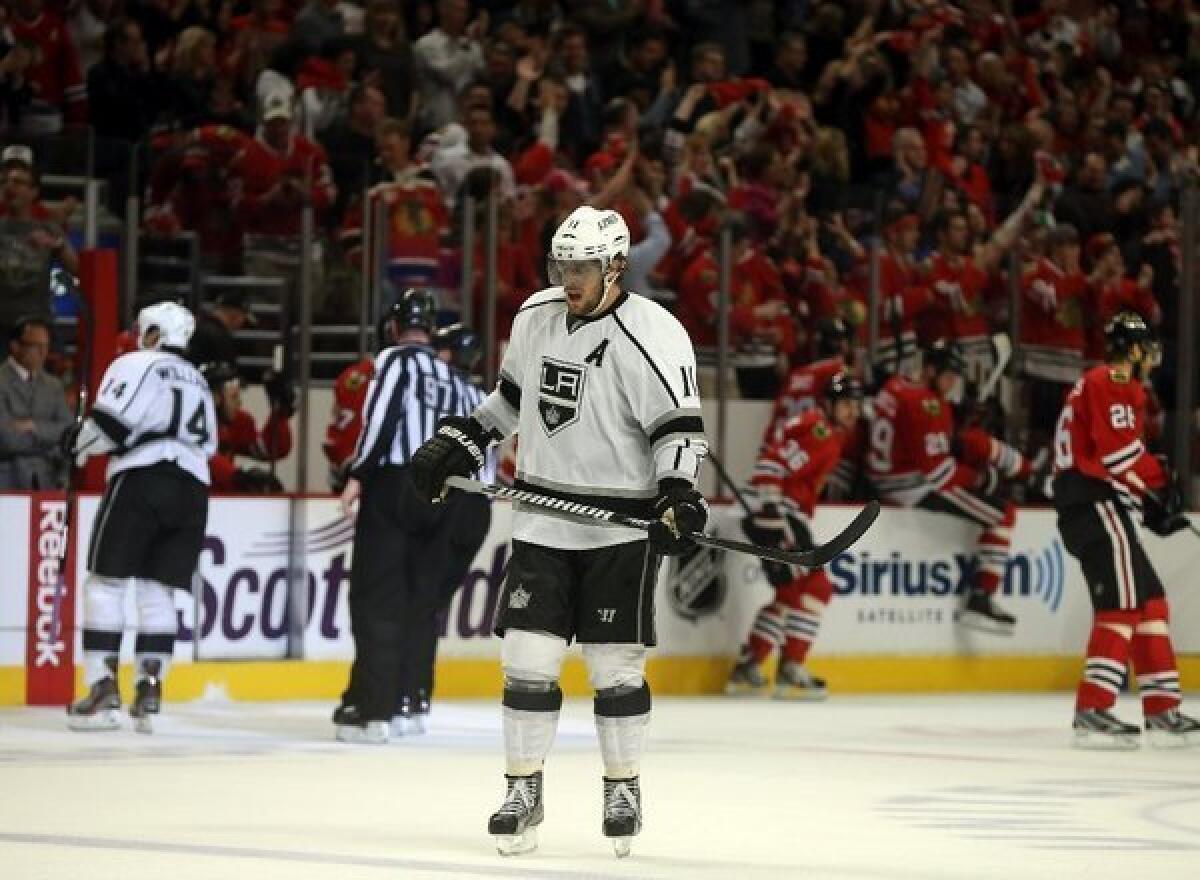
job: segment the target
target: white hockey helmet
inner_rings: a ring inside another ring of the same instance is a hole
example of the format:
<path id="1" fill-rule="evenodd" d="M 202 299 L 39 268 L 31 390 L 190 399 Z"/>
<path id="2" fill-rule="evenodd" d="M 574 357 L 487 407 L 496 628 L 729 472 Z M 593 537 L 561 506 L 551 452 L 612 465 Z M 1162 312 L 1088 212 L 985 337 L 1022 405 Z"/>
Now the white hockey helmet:
<path id="1" fill-rule="evenodd" d="M 143 308 L 139 313 L 137 321 L 138 335 L 138 347 L 159 349 L 166 347 L 185 349 L 195 329 L 195 319 L 191 312 L 183 306 L 172 302 L 161 302 Z M 146 345 L 145 340 L 151 329 L 156 329 L 160 335 L 153 346 Z"/>
<path id="2" fill-rule="evenodd" d="M 548 276 L 552 284 L 562 284 L 562 264 L 596 261 L 602 277 L 607 277 L 615 258 L 620 258 L 617 268 L 623 270 L 630 251 L 630 233 L 624 220 L 618 212 L 611 210 L 599 210 L 585 205 L 574 210 L 557 229 L 552 239 L 548 264 Z"/>

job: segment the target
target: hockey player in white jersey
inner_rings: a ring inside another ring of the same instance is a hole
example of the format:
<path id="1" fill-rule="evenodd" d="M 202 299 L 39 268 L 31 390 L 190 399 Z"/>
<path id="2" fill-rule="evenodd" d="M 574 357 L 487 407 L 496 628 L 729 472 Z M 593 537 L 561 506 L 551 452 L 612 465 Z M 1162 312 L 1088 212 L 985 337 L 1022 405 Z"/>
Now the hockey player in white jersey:
<path id="1" fill-rule="evenodd" d="M 517 313 L 497 387 L 471 416 L 447 418 L 413 459 L 413 483 L 431 499 L 439 496 L 449 475 L 469 476 L 481 468 L 488 445 L 519 431 L 516 487 L 657 520 L 651 532 L 570 519 L 543 509 L 518 506 L 514 514 L 512 555 L 494 629 L 502 637 L 503 715 L 507 787 L 504 802 L 488 823 L 502 854 L 522 853 L 536 847 L 535 829 L 543 818 L 542 769 L 555 735 L 562 694 L 557 680 L 569 641 L 579 640 L 595 694 L 594 712 L 604 767 L 602 829 L 621 857 L 643 822 L 638 769 L 652 700 L 644 676 L 646 647 L 654 645 L 654 587 L 661 554 L 680 554 L 693 545 L 683 534 L 704 529 L 708 508 L 694 486 L 706 448 L 692 345 L 679 321 L 654 302 L 619 287 L 629 253 L 629 232 L 620 214 L 584 206 L 573 212 L 553 235 L 549 264 L 552 287 L 532 295 Z"/>
<path id="2" fill-rule="evenodd" d="M 74 443 L 73 452 L 80 466 L 90 456 L 108 453 L 107 487 L 95 518 L 87 558 L 88 576 L 84 586 L 83 648 L 88 695 L 68 707 L 68 726 L 74 730 L 111 730 L 119 727 L 121 700 L 117 682 L 118 657 L 124 626 L 125 591 L 131 587 L 136 591 L 138 619 L 135 653 L 135 695 L 129 711 L 138 731 L 151 732 L 151 716 L 160 710 L 162 682 L 172 657 L 177 626 L 173 590 L 191 588 L 207 521 L 209 462 L 217 447 L 217 421 L 207 382 L 183 354 L 196 324 L 190 311 L 174 303 L 161 303 L 141 309 L 137 320 L 138 350 L 119 357 L 107 369 L 91 412 Z"/>

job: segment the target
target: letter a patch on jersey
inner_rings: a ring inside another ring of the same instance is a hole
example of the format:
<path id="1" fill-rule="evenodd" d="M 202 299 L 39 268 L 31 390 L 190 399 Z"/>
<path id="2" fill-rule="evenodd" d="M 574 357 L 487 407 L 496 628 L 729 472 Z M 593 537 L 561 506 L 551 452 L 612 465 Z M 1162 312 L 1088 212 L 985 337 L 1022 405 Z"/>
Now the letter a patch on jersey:
<path id="1" fill-rule="evenodd" d="M 540 391 L 538 406 L 542 424 L 548 435 L 552 436 L 577 421 L 580 413 L 580 404 L 586 372 L 582 366 L 543 357 L 541 368 Z"/>

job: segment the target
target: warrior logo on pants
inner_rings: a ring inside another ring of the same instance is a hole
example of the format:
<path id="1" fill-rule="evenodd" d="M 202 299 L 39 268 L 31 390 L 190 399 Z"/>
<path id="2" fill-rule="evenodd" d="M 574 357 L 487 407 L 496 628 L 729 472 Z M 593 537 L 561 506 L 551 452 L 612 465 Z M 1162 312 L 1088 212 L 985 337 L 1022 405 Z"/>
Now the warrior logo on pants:
<path id="1" fill-rule="evenodd" d="M 538 407 L 544 429 L 550 437 L 577 421 L 579 417 L 581 396 L 586 373 L 582 366 L 543 357 L 541 367 L 540 392 Z"/>

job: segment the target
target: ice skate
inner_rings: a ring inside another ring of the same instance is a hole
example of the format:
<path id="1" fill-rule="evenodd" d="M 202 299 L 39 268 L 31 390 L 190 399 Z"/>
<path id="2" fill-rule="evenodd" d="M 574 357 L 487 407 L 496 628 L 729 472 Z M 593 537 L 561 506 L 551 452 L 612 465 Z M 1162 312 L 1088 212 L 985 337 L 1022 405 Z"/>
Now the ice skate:
<path id="1" fill-rule="evenodd" d="M 1200 722 L 1181 713 L 1176 707 L 1157 714 L 1146 716 L 1145 727 L 1150 744 L 1156 748 L 1165 749 L 1200 746 Z"/>
<path id="2" fill-rule="evenodd" d="M 610 779 L 605 777 L 603 781 L 604 804 L 603 827 L 603 834 L 612 840 L 614 851 L 618 859 L 630 855 L 632 838 L 640 832 L 642 825 L 642 815 L 639 776 L 627 779 Z"/>
<path id="3" fill-rule="evenodd" d="M 161 678 L 161 662 L 155 658 L 144 661 L 142 669 L 143 676 L 137 681 L 135 697 L 128 713 L 134 721 L 135 730 L 140 733 L 149 734 L 153 732 L 151 716 L 160 713 L 162 685 Z"/>
<path id="4" fill-rule="evenodd" d="M 958 615 L 957 622 L 967 628 L 994 635 L 1011 636 L 1016 622 L 1015 618 L 994 604 L 991 595 L 981 590 L 972 590 L 968 595 L 964 604 Z"/>
<path id="5" fill-rule="evenodd" d="M 489 819 L 488 830 L 495 838 L 498 852 L 502 855 L 517 855 L 534 851 L 537 846 L 536 827 L 542 822 L 544 814 L 542 796 L 542 771 L 526 776 L 511 776 L 506 774 L 506 793 L 504 803 Z"/>
<path id="6" fill-rule="evenodd" d="M 1074 736 L 1073 743 L 1075 748 L 1100 750 L 1133 750 L 1139 748 L 1141 730 L 1135 725 L 1125 723 L 1106 710 L 1100 709 L 1076 710 L 1073 725 Z"/>
<path id="7" fill-rule="evenodd" d="M 336 726 L 336 740 L 343 742 L 357 744 L 387 744 L 390 736 L 390 724 L 386 721 L 363 721 L 356 706 L 342 705 L 334 713 L 333 719 Z"/>
<path id="8" fill-rule="evenodd" d="M 821 701 L 827 698 L 826 681 L 813 675 L 800 663 L 781 659 L 778 670 L 773 698 L 780 700 L 805 701 Z"/>
<path id="9" fill-rule="evenodd" d="M 399 738 L 407 736 L 417 735 L 425 733 L 425 717 L 418 712 L 417 708 L 409 698 L 405 697 L 390 721 L 390 732 L 392 737 Z"/>
<path id="10" fill-rule="evenodd" d="M 740 696 L 760 694 L 766 692 L 768 681 L 759 663 L 747 655 L 743 655 L 731 672 L 725 687 L 725 693 L 729 695 Z"/>
<path id="11" fill-rule="evenodd" d="M 119 728 L 121 703 L 117 679 L 117 662 L 115 657 L 104 660 L 110 674 L 92 684 L 88 694 L 67 708 L 69 729 L 77 731 L 94 731 L 115 730 Z"/>

